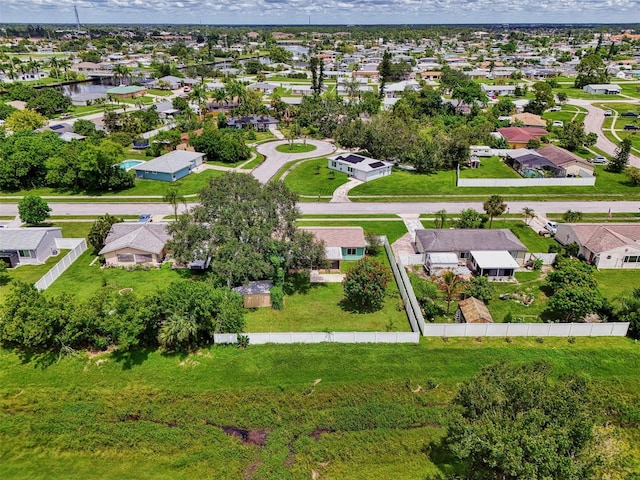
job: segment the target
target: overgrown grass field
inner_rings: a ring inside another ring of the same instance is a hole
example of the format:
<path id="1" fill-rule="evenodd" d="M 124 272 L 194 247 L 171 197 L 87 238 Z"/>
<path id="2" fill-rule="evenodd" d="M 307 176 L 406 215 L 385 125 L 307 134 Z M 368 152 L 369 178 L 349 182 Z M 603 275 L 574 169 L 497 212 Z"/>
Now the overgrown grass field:
<path id="1" fill-rule="evenodd" d="M 0 477 L 40 479 L 191 479 L 195 478 L 308 479 L 316 472 L 317 478 L 362 479 L 382 478 L 407 479 L 434 479 L 441 472 L 452 472 L 451 459 L 430 445 L 444 436 L 448 407 L 460 384 L 485 366 L 496 363 L 546 360 L 552 364 L 555 376 L 574 372 L 587 376 L 609 407 L 609 419 L 631 446 L 632 468 L 640 469 L 640 410 L 640 384 L 636 378 L 640 363 L 640 345 L 622 338 L 545 339 L 541 344 L 532 339 L 447 339 L 423 339 L 419 345 L 306 345 L 230 347 L 216 347 L 185 356 L 143 351 L 130 355 L 108 354 L 90 358 L 83 354 L 46 363 L 47 358 L 23 359 L 12 353 L 0 350 Z"/>

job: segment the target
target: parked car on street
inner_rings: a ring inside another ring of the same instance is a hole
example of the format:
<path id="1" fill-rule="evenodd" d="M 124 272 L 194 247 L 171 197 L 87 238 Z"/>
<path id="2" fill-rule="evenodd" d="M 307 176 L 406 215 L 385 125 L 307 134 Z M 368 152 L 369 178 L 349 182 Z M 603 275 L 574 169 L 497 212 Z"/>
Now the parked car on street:
<path id="1" fill-rule="evenodd" d="M 640 131 L 640 126 L 629 124 L 625 124 L 627 125 L 624 125 L 623 129 L 629 131 Z"/>
<path id="2" fill-rule="evenodd" d="M 637 118 L 638 116 L 638 114 L 632 111 L 628 111 L 623 113 L 620 115 L 623 117 Z"/>
<path id="3" fill-rule="evenodd" d="M 555 106 L 551 108 L 550 107 L 550 111 L 556 112 L 554 111 L 559 111 L 563 108 L 560 106 Z"/>
<path id="4" fill-rule="evenodd" d="M 138 220 L 139 223 L 147 223 L 152 222 L 152 218 L 151 214 L 145 213 L 141 214 L 140 213 Z"/>
<path id="5" fill-rule="evenodd" d="M 555 121 L 553 121 L 552 126 L 555 127 L 563 127 L 564 125 L 563 121 L 557 120 Z"/>
<path id="6" fill-rule="evenodd" d="M 610 110 L 605 110 L 604 112 L 604 116 L 612 116 L 612 111 Z"/>

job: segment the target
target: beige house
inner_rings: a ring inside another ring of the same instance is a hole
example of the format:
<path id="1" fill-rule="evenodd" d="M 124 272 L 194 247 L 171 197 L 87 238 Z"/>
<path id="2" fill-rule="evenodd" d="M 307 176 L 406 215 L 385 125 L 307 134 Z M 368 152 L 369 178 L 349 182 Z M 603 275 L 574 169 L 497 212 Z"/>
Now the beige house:
<path id="1" fill-rule="evenodd" d="M 588 224 L 558 224 L 555 238 L 564 245 L 576 242 L 580 246 L 579 254 L 599 269 L 640 269 L 640 224 L 626 223 L 612 223 L 604 225 Z"/>
<path id="2" fill-rule="evenodd" d="M 167 223 L 117 223 L 112 226 L 106 239 L 104 248 L 98 253 L 104 256 L 106 266 L 127 266 L 139 264 L 151 264 L 158 265 L 162 263 L 166 254 L 166 243 L 171 239 L 171 235 L 166 231 Z"/>
<path id="3" fill-rule="evenodd" d="M 538 115 L 527 112 L 511 115 L 512 123 L 521 123 L 525 127 L 537 127 L 546 128 L 547 122 Z"/>

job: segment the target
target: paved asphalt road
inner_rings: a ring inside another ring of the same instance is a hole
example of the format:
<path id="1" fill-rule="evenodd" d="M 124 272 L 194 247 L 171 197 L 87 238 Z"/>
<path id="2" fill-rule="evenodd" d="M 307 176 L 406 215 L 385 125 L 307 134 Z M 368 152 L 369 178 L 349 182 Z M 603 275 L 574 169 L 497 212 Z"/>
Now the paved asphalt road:
<path id="1" fill-rule="evenodd" d="M 605 118 L 603 109 L 591 105 L 597 101 L 589 100 L 572 100 L 568 103 L 580 106 L 587 109 L 588 113 L 585 117 L 584 122 L 586 133 L 594 132 L 598 134 L 598 139 L 596 143 L 596 147 L 608 154 L 612 156 L 616 153 L 617 145 L 609 140 L 603 133 L 603 123 Z M 640 159 L 637 155 L 631 154 L 629 161 L 630 165 L 640 168 Z M 626 103 L 636 103 L 638 100 L 625 100 Z M 609 102 L 600 100 L 596 103 L 604 103 Z M 613 102 L 621 103 L 620 99 Z"/>
<path id="2" fill-rule="evenodd" d="M 269 181 L 285 164 L 294 160 L 326 156 L 334 152 L 336 148 L 332 143 L 315 140 L 307 140 L 307 143 L 316 146 L 316 149 L 310 152 L 293 154 L 283 153 L 276 150 L 276 146 L 285 145 L 289 142 L 283 141 L 268 142 L 257 146 L 255 150 L 264 155 L 266 159 L 263 163 L 253 170 L 252 175 L 262 183 Z"/>
<path id="3" fill-rule="evenodd" d="M 365 216 L 369 214 L 399 214 L 434 213 L 442 208 L 451 213 L 457 213 L 466 208 L 474 208 L 482 213 L 483 209 L 481 202 L 448 202 L 428 203 L 424 202 L 388 203 L 379 202 L 371 203 L 330 203 L 324 202 L 314 203 L 299 203 L 300 210 L 304 214 L 357 214 Z M 54 216 L 102 215 L 108 213 L 116 215 L 137 215 L 141 213 L 149 213 L 155 215 L 172 215 L 173 211 L 170 205 L 161 203 L 49 203 Z M 607 202 L 600 201 L 588 202 L 541 202 L 518 201 L 507 203 L 511 213 L 519 213 L 525 206 L 532 208 L 537 214 L 556 213 L 562 213 L 569 209 L 576 210 L 586 213 L 607 213 L 611 207 L 611 213 L 632 212 L 640 212 L 640 201 L 629 201 Z M 17 215 L 17 204 L 7 203 L 0 203 L 0 216 L 12 216 Z"/>

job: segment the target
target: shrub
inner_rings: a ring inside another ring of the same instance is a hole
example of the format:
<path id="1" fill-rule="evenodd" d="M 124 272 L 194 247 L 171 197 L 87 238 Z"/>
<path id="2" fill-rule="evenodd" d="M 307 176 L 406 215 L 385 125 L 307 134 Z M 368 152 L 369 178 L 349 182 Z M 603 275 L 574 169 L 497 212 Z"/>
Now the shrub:
<path id="1" fill-rule="evenodd" d="M 276 286 L 272 287 L 270 292 L 272 308 L 276 310 L 282 310 L 284 307 L 284 294 L 283 289 L 281 285 Z"/>

